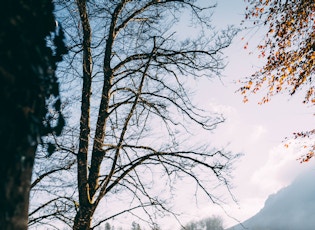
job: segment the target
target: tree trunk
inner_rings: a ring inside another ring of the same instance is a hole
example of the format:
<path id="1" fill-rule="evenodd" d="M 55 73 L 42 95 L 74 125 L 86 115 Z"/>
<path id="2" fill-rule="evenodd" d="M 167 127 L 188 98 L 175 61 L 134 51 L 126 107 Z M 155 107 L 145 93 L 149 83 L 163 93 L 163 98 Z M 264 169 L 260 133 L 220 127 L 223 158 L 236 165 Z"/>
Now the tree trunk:
<path id="1" fill-rule="evenodd" d="M 28 223 L 28 216 L 29 194 L 32 171 L 35 153 L 35 147 L 29 147 L 27 150 L 23 151 L 23 156 L 20 151 L 12 151 L 4 153 L 11 158 L 8 160 L 1 160 L 1 177 L 0 182 L 1 186 L 0 193 L 1 198 L 0 207 L 0 229 L 11 230 L 23 230 L 27 229 Z"/>
<path id="2" fill-rule="evenodd" d="M 73 230 L 90 230 L 91 222 L 94 211 L 93 211 L 92 207 L 80 207 L 80 209 L 77 213 L 75 217 L 74 223 Z"/>

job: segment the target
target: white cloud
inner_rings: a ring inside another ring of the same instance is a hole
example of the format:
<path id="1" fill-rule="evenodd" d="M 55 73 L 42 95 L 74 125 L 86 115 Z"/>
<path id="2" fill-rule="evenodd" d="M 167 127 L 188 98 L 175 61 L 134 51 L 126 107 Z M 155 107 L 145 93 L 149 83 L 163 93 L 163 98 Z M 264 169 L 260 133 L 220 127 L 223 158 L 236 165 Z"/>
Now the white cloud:
<path id="1" fill-rule="evenodd" d="M 223 114 L 226 119 L 226 121 L 217 128 L 214 132 L 215 143 L 229 143 L 231 150 L 236 152 L 241 151 L 251 156 L 260 154 L 260 151 L 266 150 L 264 145 L 268 133 L 268 129 L 265 124 L 261 122 L 261 120 L 254 119 L 239 108 L 229 105 L 220 104 L 213 100 L 209 104 L 209 109 L 211 112 Z"/>
<path id="2" fill-rule="evenodd" d="M 263 206 L 265 201 L 269 195 L 276 192 L 283 187 L 288 185 L 301 173 L 315 166 L 315 159 L 308 163 L 300 164 L 297 158 L 302 155 L 302 146 L 295 140 L 291 140 L 291 143 L 287 149 L 281 141 L 291 132 L 288 128 L 288 120 L 275 119 L 270 112 L 263 110 L 259 107 L 252 111 L 244 107 L 222 104 L 217 101 L 213 100 L 208 104 L 211 111 L 215 113 L 221 113 L 226 117 L 226 121 L 215 130 L 211 139 L 211 143 L 215 146 L 225 146 L 234 153 L 242 152 L 244 155 L 234 166 L 236 170 L 231 173 L 235 176 L 232 182 L 234 186 L 233 192 L 240 205 L 231 204 L 227 211 L 230 215 L 240 220 L 244 220 L 250 217 L 260 210 Z M 236 223 L 222 213 L 225 218 L 227 225 L 232 225 Z M 294 130 L 297 128 L 293 127 L 290 129 Z"/>
<path id="3" fill-rule="evenodd" d="M 212 100 L 208 103 L 209 109 L 210 111 L 216 113 L 222 114 L 227 117 L 234 117 L 237 113 L 237 111 L 233 106 L 220 104 L 215 101 L 216 100 Z"/>
<path id="4" fill-rule="evenodd" d="M 285 148 L 285 144 L 283 143 L 271 149 L 268 154 L 268 159 L 266 163 L 253 174 L 252 179 L 253 183 L 257 185 L 267 193 L 273 193 L 277 191 L 281 188 L 290 184 L 298 175 L 307 170 L 315 165 L 315 161 L 314 160 L 307 163 L 300 164 L 297 159 L 303 154 L 303 148 L 300 143 L 295 140 L 291 140 L 289 146 Z M 309 140 L 309 144 L 312 142 Z"/>
<path id="5" fill-rule="evenodd" d="M 266 132 L 267 134 L 267 129 L 262 125 L 253 125 L 252 128 L 253 129 L 251 133 L 251 141 L 258 141 Z"/>

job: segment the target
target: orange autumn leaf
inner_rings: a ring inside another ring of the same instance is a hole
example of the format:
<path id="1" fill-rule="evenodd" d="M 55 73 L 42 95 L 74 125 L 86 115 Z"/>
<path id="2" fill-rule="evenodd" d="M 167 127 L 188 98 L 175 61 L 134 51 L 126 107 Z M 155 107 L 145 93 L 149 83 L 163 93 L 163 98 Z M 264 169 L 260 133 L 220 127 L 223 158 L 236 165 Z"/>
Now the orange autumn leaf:
<path id="1" fill-rule="evenodd" d="M 274 0 L 260 0 L 258 1 L 245 1 L 247 3 L 244 22 L 250 24 L 249 28 L 256 27 L 259 29 L 262 25 L 266 25 L 265 35 L 261 42 L 257 45 L 258 56 L 266 60 L 265 64 L 256 72 L 246 78 L 243 82 L 242 88 L 247 86 L 246 91 L 238 90 L 244 94 L 244 101 L 247 101 L 249 95 L 258 91 L 266 90 L 259 104 L 268 103 L 273 96 L 279 93 L 286 93 L 290 96 L 299 91 L 304 93 L 304 98 L 303 103 L 310 103 L 315 104 L 315 88 L 314 84 L 315 68 L 315 1 L 295 0 L 288 0 L 284 1 Z M 299 132 L 294 134 L 295 138 L 310 138 L 315 132 L 313 130 L 306 132 Z M 314 151 L 311 151 L 299 160 L 306 162 L 314 157 Z M 312 145 L 303 148 L 308 148 L 313 149 Z M 286 143 L 284 147 L 288 148 L 290 146 Z M 247 48 L 248 44 L 247 42 L 244 48 Z"/>

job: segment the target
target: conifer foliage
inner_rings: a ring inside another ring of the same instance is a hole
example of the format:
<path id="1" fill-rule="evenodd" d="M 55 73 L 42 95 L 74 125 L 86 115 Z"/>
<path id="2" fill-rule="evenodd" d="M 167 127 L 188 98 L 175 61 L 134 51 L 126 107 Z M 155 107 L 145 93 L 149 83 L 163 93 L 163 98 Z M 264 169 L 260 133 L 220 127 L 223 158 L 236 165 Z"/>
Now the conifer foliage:
<path id="1" fill-rule="evenodd" d="M 0 24 L 0 103 L 1 110 L 0 119 L 1 160 L 0 165 L 0 229 L 27 229 L 29 191 L 35 152 L 41 138 L 50 133 L 60 134 L 64 123 L 63 117 L 60 113 L 60 100 L 57 79 L 55 75 L 56 63 L 61 61 L 61 55 L 66 52 L 63 42 L 63 34 L 61 28 L 56 28 L 52 2 L 47 0 L 34 1 L 14 0 L 7 0 L 2 2 L 0 10 L 1 17 Z M 46 44 L 49 38 L 53 40 L 50 47 Z M 48 98 L 54 103 L 47 103 Z"/>

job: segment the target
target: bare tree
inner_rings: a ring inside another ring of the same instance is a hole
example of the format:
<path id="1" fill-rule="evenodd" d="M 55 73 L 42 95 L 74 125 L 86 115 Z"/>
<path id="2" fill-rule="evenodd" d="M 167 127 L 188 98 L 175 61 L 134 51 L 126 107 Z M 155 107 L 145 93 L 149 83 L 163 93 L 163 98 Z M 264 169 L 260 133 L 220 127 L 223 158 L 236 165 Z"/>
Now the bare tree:
<path id="1" fill-rule="evenodd" d="M 217 76 L 225 66 L 221 50 L 229 46 L 236 32 L 233 28 L 218 32 L 209 24 L 211 13 L 215 5 L 205 6 L 196 1 L 182 0 L 148 0 L 140 1 L 132 0 L 92 1 L 78 0 L 76 1 L 58 1 L 57 15 L 64 25 L 68 40 L 69 54 L 60 71 L 60 79 L 64 81 L 63 87 L 65 100 L 71 107 L 64 107 L 69 114 L 68 124 L 61 138 L 55 138 L 57 151 L 51 158 L 56 160 L 59 170 L 61 176 L 57 175 L 52 162 L 50 170 L 37 167 L 38 178 L 44 178 L 34 188 L 34 199 L 44 193 L 49 193 L 50 200 L 45 201 L 41 200 L 30 218 L 34 223 L 49 224 L 56 227 L 57 219 L 76 229 L 93 229 L 104 225 L 109 219 L 125 214 L 135 215 L 139 218 L 153 224 L 153 213 L 173 213 L 168 202 L 172 195 L 173 181 L 183 178 L 188 178 L 215 203 L 220 203 L 220 199 L 210 192 L 213 185 L 225 185 L 229 191 L 228 177 L 231 163 L 237 156 L 216 148 L 207 143 L 191 143 L 191 138 L 202 130 L 212 132 L 224 119 L 220 114 L 213 114 L 198 108 L 192 100 L 189 85 L 194 79 Z M 190 39 L 177 36 L 176 31 L 180 29 L 183 15 L 192 17 L 192 23 L 200 29 L 200 35 Z M 66 187 L 50 188 L 51 182 L 56 183 L 65 179 Z M 71 171 L 76 173 L 77 187 L 70 185 L 75 176 Z M 82 107 L 80 117 L 76 115 L 78 106 Z M 70 165 L 73 160 L 78 163 L 74 166 Z M 49 177 L 40 177 L 44 173 Z M 80 92 L 82 99 L 77 99 Z M 46 184 L 47 190 L 41 188 Z M 83 70 L 77 70 L 80 65 Z"/>

